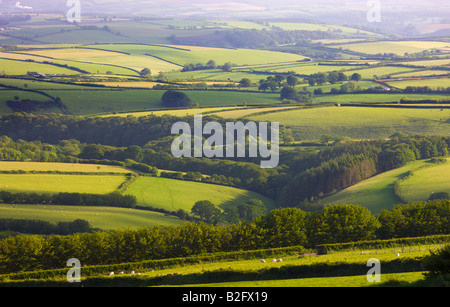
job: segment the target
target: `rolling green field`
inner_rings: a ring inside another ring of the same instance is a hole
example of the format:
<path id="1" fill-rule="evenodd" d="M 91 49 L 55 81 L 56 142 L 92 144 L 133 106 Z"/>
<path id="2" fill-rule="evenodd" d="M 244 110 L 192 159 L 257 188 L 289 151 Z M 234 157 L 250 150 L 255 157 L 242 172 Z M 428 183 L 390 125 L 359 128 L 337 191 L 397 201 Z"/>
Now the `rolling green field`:
<path id="1" fill-rule="evenodd" d="M 295 134 L 302 140 L 311 139 L 317 139 L 324 134 L 347 136 L 353 138 L 363 138 L 367 139 L 378 138 L 386 138 L 396 132 L 408 134 L 428 134 L 449 135 L 450 131 L 450 123 L 446 122 L 450 116 L 450 110 L 430 109 L 404 109 L 382 108 L 358 107 L 316 107 L 318 108 L 301 109 L 272 113 L 262 115 L 248 116 L 249 119 L 257 121 L 266 121 L 277 122 L 292 129 Z"/>
<path id="2" fill-rule="evenodd" d="M 13 206 L 9 204 L 0 204 L 0 216 L 3 218 L 26 219 L 36 219 L 53 223 L 64 222 L 70 222 L 77 219 L 82 219 L 88 221 L 91 227 L 106 230 L 123 228 L 162 225 L 178 225 L 184 222 L 174 216 L 169 216 L 156 212 L 143 210 L 139 210 L 127 208 L 107 207 L 72 206 L 50 205 L 17 205 Z"/>
<path id="3" fill-rule="evenodd" d="M 197 182 L 175 180 L 171 179 L 154 177 L 140 177 L 137 181 L 128 188 L 126 194 L 137 196 L 138 205 L 155 207 L 173 211 L 183 209 L 189 212 L 197 200 L 209 200 L 221 209 L 242 204 L 251 199 L 258 199 L 263 201 L 268 210 L 274 209 L 274 202 L 271 200 L 257 193 L 231 187 Z"/>
<path id="4" fill-rule="evenodd" d="M 400 191 L 403 197 L 405 197 L 409 202 L 426 201 L 432 193 L 441 192 L 446 192 L 450 194 L 450 159 L 447 159 L 447 163 L 428 167 L 415 171 L 413 176 L 404 181 L 400 185 Z"/>
<path id="5" fill-rule="evenodd" d="M 104 194 L 114 192 L 125 180 L 125 176 L 119 175 L 115 176 L 111 175 L 77 175 L 55 174 L 0 174 L 0 189 L 11 192 L 32 192 L 43 193 L 74 192 L 83 193 Z"/>
<path id="6" fill-rule="evenodd" d="M 425 165 L 426 161 L 414 161 L 405 166 L 389 171 L 380 174 L 360 182 L 348 188 L 326 197 L 321 200 L 325 204 L 350 204 L 361 205 L 371 210 L 371 212 L 375 214 L 384 209 L 390 210 L 394 205 L 399 203 L 400 201 L 394 193 L 394 183 L 408 175 L 410 170 Z"/>

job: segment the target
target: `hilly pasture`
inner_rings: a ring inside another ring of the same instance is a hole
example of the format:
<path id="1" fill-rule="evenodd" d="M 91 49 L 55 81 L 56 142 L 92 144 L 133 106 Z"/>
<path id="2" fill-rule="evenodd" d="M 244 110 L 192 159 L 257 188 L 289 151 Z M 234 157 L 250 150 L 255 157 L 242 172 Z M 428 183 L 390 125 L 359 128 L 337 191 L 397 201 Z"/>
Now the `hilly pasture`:
<path id="1" fill-rule="evenodd" d="M 280 124 L 292 129 L 298 139 L 304 140 L 320 138 L 323 134 L 337 135 L 343 137 L 349 137 L 359 139 L 385 138 L 397 132 L 408 134 L 426 134 L 449 135 L 450 131 L 450 124 L 448 120 L 450 117 L 450 110 L 446 109 L 442 110 L 438 109 L 414 109 L 370 107 L 333 107 L 321 107 L 298 109 L 266 114 L 250 116 L 247 118 L 257 121 L 264 121 L 279 122 Z"/>
<path id="2" fill-rule="evenodd" d="M 231 187 L 198 182 L 184 181 L 155 177 L 141 177 L 127 189 L 126 194 L 137 196 L 138 205 L 165 209 L 171 211 L 176 211 L 179 209 L 183 209 L 189 212 L 196 202 L 202 200 L 209 200 L 221 209 L 242 204 L 251 199 L 258 199 L 262 201 L 269 211 L 274 208 L 274 201 L 257 193 Z"/>
<path id="3" fill-rule="evenodd" d="M 447 163 L 429 166 L 414 171 L 414 174 L 400 184 L 400 192 L 402 196 L 410 202 L 425 201 L 434 193 L 443 192 L 450 194 L 450 159 L 447 159 Z"/>
<path id="4" fill-rule="evenodd" d="M 109 230 L 123 228 L 132 228 L 146 226 L 169 225 L 178 225 L 184 222 L 175 217 L 166 215 L 156 212 L 144 210 L 139 210 L 127 208 L 107 207 L 73 206 L 49 205 L 15 205 L 14 207 L 10 204 L 0 204 L 0 215 L 2 218 L 25 219 L 33 219 L 45 221 L 53 223 L 64 222 L 71 222 L 77 219 L 82 219 L 88 221 L 91 227 L 105 230 Z"/>
<path id="5" fill-rule="evenodd" d="M 352 204 L 364 206 L 370 210 L 374 215 L 384 209 L 389 210 L 396 204 L 400 203 L 399 198 L 395 195 L 394 188 L 394 183 L 399 180 L 404 178 L 408 175 L 410 170 L 414 169 L 421 166 L 426 165 L 426 161 L 414 161 L 405 166 L 389 171 L 380 174 L 360 182 L 350 187 L 321 199 L 322 204 Z"/>

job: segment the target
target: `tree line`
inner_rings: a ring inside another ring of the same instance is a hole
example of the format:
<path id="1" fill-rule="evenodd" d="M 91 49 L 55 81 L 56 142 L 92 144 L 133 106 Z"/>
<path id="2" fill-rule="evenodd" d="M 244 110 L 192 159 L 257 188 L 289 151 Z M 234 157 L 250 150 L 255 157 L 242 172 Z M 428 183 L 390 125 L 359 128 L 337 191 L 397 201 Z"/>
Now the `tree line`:
<path id="1" fill-rule="evenodd" d="M 132 208 L 136 207 L 137 201 L 135 196 L 131 195 L 124 195 L 118 192 L 114 192 L 106 194 L 71 193 L 65 192 L 61 192 L 52 194 L 48 193 L 31 193 L 19 192 L 15 193 L 7 191 L 0 191 L 0 202 L 11 204 L 46 204 L 76 206 L 104 206 L 117 207 Z"/>
<path id="2" fill-rule="evenodd" d="M 65 264 L 67 260 L 74 257 L 79 259 L 83 265 L 95 265 L 192 256 L 207 253 L 241 251 L 292 246 L 300 246 L 311 248 L 324 244 L 364 241 L 382 238 L 398 238 L 450 233 L 450 199 L 396 206 L 392 211 L 386 210 L 376 216 L 372 215 L 368 209 L 357 205 L 338 205 L 328 206 L 315 213 L 308 213 L 298 208 L 289 208 L 277 209 L 249 222 L 244 222 L 223 226 L 215 226 L 204 223 L 190 223 L 174 226 L 157 226 L 73 234 L 64 236 L 58 235 L 42 236 L 36 235 L 11 237 L 0 241 L 0 273 L 7 273 L 21 271 L 59 268 Z"/>
<path id="3" fill-rule="evenodd" d="M 77 219 L 71 222 L 59 222 L 55 224 L 46 221 L 31 219 L 20 219 L 4 218 L 0 218 L 0 232 L 4 231 L 20 233 L 27 234 L 33 234 L 52 235 L 50 234 L 67 235 L 77 233 L 84 233 L 93 231 L 92 227 L 89 224 L 89 222 L 81 219 Z"/>

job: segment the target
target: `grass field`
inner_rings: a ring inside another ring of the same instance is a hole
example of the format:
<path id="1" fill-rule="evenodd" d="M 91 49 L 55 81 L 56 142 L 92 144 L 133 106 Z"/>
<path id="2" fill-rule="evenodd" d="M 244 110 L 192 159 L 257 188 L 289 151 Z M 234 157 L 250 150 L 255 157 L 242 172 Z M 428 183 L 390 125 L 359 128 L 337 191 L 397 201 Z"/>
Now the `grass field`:
<path id="1" fill-rule="evenodd" d="M 362 69 L 358 70 L 353 70 L 345 72 L 345 73 L 349 78 L 352 74 L 357 73 L 359 73 L 362 77 L 364 79 L 372 79 L 375 75 L 378 78 L 398 73 L 402 73 L 409 72 L 415 69 L 411 68 L 400 67 L 388 66 L 381 66 L 383 67 L 378 67 Z"/>
<path id="2" fill-rule="evenodd" d="M 368 42 L 337 45 L 331 46 L 334 48 L 339 48 L 346 49 L 357 52 L 368 54 L 388 53 L 392 53 L 403 56 L 406 53 L 416 53 L 420 52 L 424 50 L 429 50 L 434 48 L 439 49 L 444 49 L 449 47 L 450 43 L 445 42 L 433 41 L 380 41 L 376 42 Z"/>
<path id="3" fill-rule="evenodd" d="M 210 108 L 201 108 L 183 109 L 152 111 L 135 112 L 106 115 L 102 115 L 99 117 L 109 117 L 116 116 L 123 117 L 132 116 L 139 117 L 151 115 L 160 116 L 164 115 L 181 116 L 191 115 L 198 114 L 205 114 L 205 113 L 217 115 L 228 112 L 234 112 L 230 110 L 241 109 L 245 107 L 212 107 Z"/>
<path id="4" fill-rule="evenodd" d="M 357 276 L 325 277 L 291 279 L 269 280 L 259 280 L 251 281 L 231 282 L 211 283 L 205 284 L 183 285 L 189 287 L 258 287 L 300 287 L 304 288 L 311 287 L 346 287 L 368 287 L 375 286 L 378 284 L 368 282 L 366 275 L 359 275 Z M 404 282 L 411 283 L 424 279 L 423 272 L 407 272 L 405 273 L 392 273 L 382 274 L 380 278 L 380 282 Z"/>
<path id="5" fill-rule="evenodd" d="M 171 46 L 157 45 L 133 45 L 121 44 L 119 45 L 95 45 L 85 46 L 85 48 L 92 48 L 116 51 L 129 53 L 133 55 L 143 55 L 148 54 L 159 59 L 182 66 L 189 63 L 200 63 L 205 64 L 210 60 L 214 60 L 217 65 L 222 65 L 228 61 L 237 65 L 245 65 L 273 63 L 302 60 L 306 58 L 299 55 L 271 51 L 247 49 L 231 49 L 187 46 L 179 46 L 175 48 Z"/>
<path id="6" fill-rule="evenodd" d="M 121 173 L 130 173 L 131 171 L 119 166 L 106 165 L 90 164 L 61 163 L 45 162 L 27 162 L 5 161 L 0 161 L 0 171 L 10 171 L 14 170 L 33 171 L 47 171 L 70 172 L 76 172 L 97 173 L 101 172 L 104 173 L 108 172 Z"/>
<path id="7" fill-rule="evenodd" d="M 69 112 L 74 115 L 83 115 L 118 112 L 134 112 L 144 110 L 164 109 L 164 107 L 161 102 L 161 98 L 165 91 L 161 90 L 130 89 L 124 90 L 116 90 L 94 89 L 85 91 L 81 90 L 77 91 L 69 90 L 46 90 L 45 92 L 55 97 L 60 97 L 62 101 L 67 107 Z M 215 91 L 188 91 L 183 91 L 190 97 L 193 102 L 198 102 L 200 107 L 219 107 L 234 106 L 246 104 L 268 104 L 281 103 L 278 93 L 266 93 Z"/>
<path id="8" fill-rule="evenodd" d="M 172 211 L 183 209 L 189 212 L 197 200 L 209 200 L 221 209 L 231 206 L 242 204 L 251 199 L 258 199 L 262 201 L 268 209 L 273 209 L 275 205 L 273 201 L 259 194 L 236 188 L 218 185 L 187 181 L 183 181 L 171 179 L 154 177 L 141 177 L 129 187 L 126 193 L 137 197 L 138 205 L 160 208 Z"/>
<path id="9" fill-rule="evenodd" d="M 382 108 L 358 107 L 317 107 L 319 108 L 301 109 L 272 113 L 261 115 L 250 116 L 247 118 L 257 121 L 266 121 L 277 122 L 292 129 L 295 134 L 302 140 L 311 139 L 317 139 L 324 134 L 328 134 L 358 138 L 383 138 L 388 137 L 396 132 L 400 132 L 408 134 L 428 134 L 449 135 L 450 131 L 450 123 L 446 122 L 450 116 L 450 110 L 430 109 L 404 109 Z"/>
<path id="10" fill-rule="evenodd" d="M 79 74 L 76 71 L 65 68 L 59 67 L 52 65 L 39 63 L 19 61 L 15 60 L 4 59 L 0 59 L 0 73 L 8 75 L 25 75 L 29 72 L 34 72 L 46 74 L 51 74 L 70 75 Z"/>
<path id="11" fill-rule="evenodd" d="M 450 78 L 428 78 L 430 79 L 412 80 L 406 80 L 398 81 L 386 82 L 391 86 L 396 87 L 401 89 L 405 89 L 408 86 L 427 86 L 433 89 L 435 89 L 439 87 L 444 87 L 446 88 L 450 86 Z"/>
<path id="12" fill-rule="evenodd" d="M 349 103 L 353 102 L 356 103 L 389 102 L 399 102 L 403 98 L 407 98 L 416 100 L 437 99 L 447 99 L 450 97 L 449 95 L 427 94 L 386 94 L 346 94 L 330 95 L 326 95 L 318 96 L 314 97 L 314 101 L 319 102 Z"/>
<path id="13" fill-rule="evenodd" d="M 415 161 L 407 165 L 375 176 L 358 183 L 350 187 L 322 199 L 322 203 L 327 204 L 350 204 L 361 205 L 371 210 L 374 215 L 385 209 L 390 210 L 394 205 L 400 202 L 394 192 L 394 182 L 407 176 L 410 170 L 420 166 L 425 165 L 426 162 L 422 161 Z"/>
<path id="14" fill-rule="evenodd" d="M 76 175 L 54 174 L 0 174 L 0 189 L 12 192 L 31 192 L 44 193 L 73 192 L 84 193 L 105 194 L 115 191 L 125 180 L 125 176 L 117 175 Z"/>
<path id="15" fill-rule="evenodd" d="M 432 193 L 441 192 L 446 192 L 450 194 L 450 159 L 447 159 L 447 163 L 443 164 L 440 164 L 415 171 L 413 176 L 404 181 L 400 185 L 401 195 L 411 202 L 422 201 L 426 201 Z"/>
<path id="16" fill-rule="evenodd" d="M 183 223 L 180 219 L 172 216 L 167 216 L 163 214 L 151 211 L 112 207 L 67 206 L 53 205 L 15 205 L 15 207 L 9 204 L 0 204 L 0 216 L 3 218 L 26 219 L 34 219 L 46 221 L 53 223 L 74 221 L 76 219 L 82 219 L 88 221 L 93 228 L 99 228 L 104 230 L 133 227 L 161 225 L 177 225 Z"/>
<path id="17" fill-rule="evenodd" d="M 333 252 L 327 255 L 315 256 L 309 256 L 302 258 L 292 255 L 283 255 L 275 256 L 274 258 L 282 257 L 283 262 L 271 263 L 271 259 L 266 259 L 267 263 L 261 263 L 259 259 L 243 260 L 223 261 L 190 265 L 185 265 L 180 267 L 163 269 L 156 269 L 151 271 L 143 272 L 141 276 L 148 277 L 164 276 L 172 274 L 189 275 L 205 272 L 222 271 L 226 270 L 234 272 L 241 272 L 244 274 L 250 272 L 262 272 L 269 269 L 274 271 L 288 267 L 305 266 L 319 264 L 352 263 L 359 264 L 364 268 L 370 258 L 378 258 L 381 263 L 398 259 L 396 254 L 400 249 L 395 250 L 391 249 L 372 251 L 362 254 L 358 251 L 351 251 Z M 331 287 L 359 287 L 374 286 L 377 284 L 368 282 L 366 275 L 359 275 L 357 276 L 335 276 L 308 278 L 290 278 L 271 280 L 256 280 L 234 281 L 232 282 L 224 280 L 207 284 L 203 283 L 198 284 L 192 283 L 176 286 L 223 287 L 306 287 L 310 286 Z M 391 280 L 398 281 L 414 282 L 423 279 L 423 272 L 385 273 L 382 272 L 380 282 L 387 282 Z M 418 247 L 414 247 L 411 251 L 407 248 L 400 254 L 400 258 L 407 259 L 429 255 L 429 250 L 422 245 L 419 252 Z"/>

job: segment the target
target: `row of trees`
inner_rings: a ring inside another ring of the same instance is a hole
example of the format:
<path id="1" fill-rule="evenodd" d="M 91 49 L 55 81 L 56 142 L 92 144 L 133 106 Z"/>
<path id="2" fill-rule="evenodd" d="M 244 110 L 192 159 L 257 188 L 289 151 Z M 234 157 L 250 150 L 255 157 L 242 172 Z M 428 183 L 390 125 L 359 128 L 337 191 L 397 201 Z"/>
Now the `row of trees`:
<path id="1" fill-rule="evenodd" d="M 0 241 L 0 272 L 5 273 L 29 270 L 61 268 L 69 258 L 77 257 L 85 265 L 107 264 L 157 259 L 183 257 L 205 253 L 224 252 L 293 246 L 314 247 L 321 244 L 344 243 L 382 238 L 434 234 L 450 234 L 450 200 L 438 201 L 397 207 L 391 212 L 386 211 L 378 216 L 374 216 L 364 207 L 352 205 L 341 205 L 329 206 L 316 213 L 307 213 L 299 209 L 292 208 L 276 209 L 250 222 L 242 222 L 225 226 L 214 226 L 203 223 L 189 223 L 177 226 L 157 226 L 104 232 L 82 233 L 65 236 L 16 236 Z"/>
<path id="2" fill-rule="evenodd" d="M 90 232 L 93 230 L 87 220 L 77 219 L 71 222 L 59 222 L 56 224 L 51 223 L 46 221 L 30 219 L 22 219 L 0 218 L 0 231 L 5 231 L 22 233 L 27 234 L 38 234 L 49 235 L 53 234 L 66 235 L 77 233 L 86 232 Z"/>
<path id="3" fill-rule="evenodd" d="M 51 204 L 58 205 L 81 206 L 106 206 L 115 207 L 134 208 L 137 203 L 136 197 L 132 195 L 124 195 L 118 192 L 114 192 L 106 194 L 69 193 L 63 192 L 53 194 L 47 193 L 31 193 L 19 192 L 15 193 L 7 191 L 0 191 L 0 202 L 11 204 Z"/>

